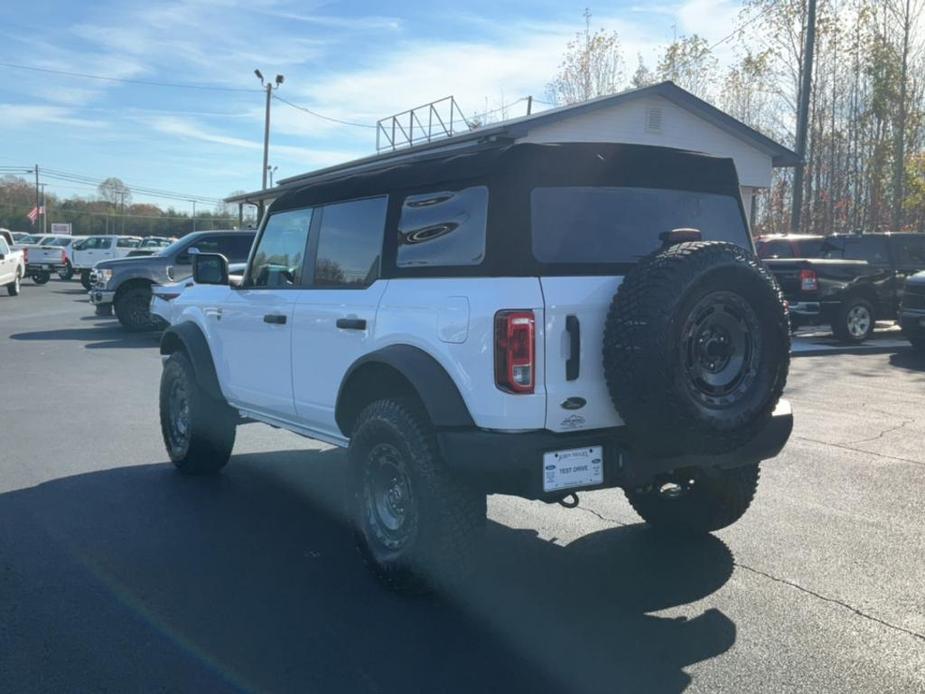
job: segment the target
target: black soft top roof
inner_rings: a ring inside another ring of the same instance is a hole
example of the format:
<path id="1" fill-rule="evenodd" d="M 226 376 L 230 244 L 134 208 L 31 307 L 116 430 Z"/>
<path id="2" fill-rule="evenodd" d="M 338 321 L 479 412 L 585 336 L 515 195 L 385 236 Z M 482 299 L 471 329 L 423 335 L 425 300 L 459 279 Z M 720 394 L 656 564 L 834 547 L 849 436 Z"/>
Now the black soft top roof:
<path id="1" fill-rule="evenodd" d="M 479 182 L 490 186 L 494 196 L 540 185 L 601 186 L 625 186 L 674 189 L 739 196 L 738 178 L 732 159 L 655 146 L 607 143 L 581 143 L 539 144 L 509 144 L 469 151 L 454 151 L 390 165 L 386 162 L 379 168 L 352 172 L 348 169 L 331 178 L 308 183 L 283 194 L 273 203 L 272 210 L 278 211 L 417 188 L 434 188 Z"/>

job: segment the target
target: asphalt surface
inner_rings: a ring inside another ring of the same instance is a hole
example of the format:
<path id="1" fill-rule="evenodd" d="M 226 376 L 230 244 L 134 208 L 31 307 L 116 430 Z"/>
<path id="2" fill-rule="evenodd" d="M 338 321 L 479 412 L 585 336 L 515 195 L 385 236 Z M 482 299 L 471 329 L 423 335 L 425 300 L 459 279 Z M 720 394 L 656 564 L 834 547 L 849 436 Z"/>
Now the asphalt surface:
<path id="1" fill-rule="evenodd" d="M 617 489 L 583 495 L 578 510 L 498 496 L 489 499 L 489 526 L 479 576 L 451 594 L 409 600 L 386 592 L 365 572 L 343 522 L 343 457 L 340 452 L 258 424 L 240 427 L 233 460 L 218 479 L 187 479 L 175 473 L 165 456 L 156 417 L 160 367 L 156 335 L 128 336 L 113 319 L 96 319 L 78 284 L 54 281 L 40 288 L 27 281 L 19 298 L 0 297 L 0 692 L 196 691 L 361 692 L 746 692 L 925 692 L 925 360 L 911 352 L 809 355 L 794 360 L 788 390 L 796 415 L 795 435 L 779 459 L 765 463 L 758 497 L 741 522 L 704 540 L 673 544 L 642 526 Z"/>

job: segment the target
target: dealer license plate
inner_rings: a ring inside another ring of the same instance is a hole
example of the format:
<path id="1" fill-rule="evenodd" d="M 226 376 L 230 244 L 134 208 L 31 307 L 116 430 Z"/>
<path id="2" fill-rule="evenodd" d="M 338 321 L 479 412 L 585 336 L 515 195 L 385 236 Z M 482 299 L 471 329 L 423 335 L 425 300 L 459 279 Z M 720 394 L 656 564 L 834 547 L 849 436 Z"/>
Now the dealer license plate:
<path id="1" fill-rule="evenodd" d="M 581 448 L 549 452 L 543 454 L 543 491 L 548 492 L 577 487 L 591 486 L 603 483 L 603 451 L 601 445 Z"/>

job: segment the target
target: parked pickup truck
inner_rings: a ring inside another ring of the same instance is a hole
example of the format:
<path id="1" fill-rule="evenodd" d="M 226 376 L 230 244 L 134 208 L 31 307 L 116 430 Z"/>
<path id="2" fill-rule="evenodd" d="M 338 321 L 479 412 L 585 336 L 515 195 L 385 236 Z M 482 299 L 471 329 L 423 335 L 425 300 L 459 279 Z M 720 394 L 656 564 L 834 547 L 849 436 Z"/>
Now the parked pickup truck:
<path id="1" fill-rule="evenodd" d="M 47 235 L 42 237 L 35 243 L 22 246 L 26 265 L 26 276 L 30 276 L 36 284 L 46 284 L 51 277 L 52 272 L 56 272 L 60 275 L 65 272 L 68 262 L 66 248 L 73 242 L 73 237 L 69 235 Z"/>
<path id="2" fill-rule="evenodd" d="M 870 337 L 877 320 L 892 320 L 897 318 L 907 276 L 925 269 L 925 234 L 907 233 L 882 233 L 858 235 L 832 235 L 825 238 L 816 258 L 765 258 L 764 262 L 776 277 L 790 306 L 792 325 L 830 324 L 835 337 L 847 343 L 860 343 Z"/>
<path id="3" fill-rule="evenodd" d="M 913 348 L 919 352 L 925 352 L 925 272 L 921 272 L 908 278 L 907 279 L 900 310 L 899 320 L 903 334 L 910 342 Z"/>
<path id="4" fill-rule="evenodd" d="M 94 272 L 94 283 L 90 292 L 90 300 L 97 308 L 97 314 L 109 314 L 114 307 L 117 318 L 124 327 L 133 331 L 154 329 L 162 325 L 162 321 L 150 313 L 151 285 L 180 281 L 192 275 L 192 255 L 198 252 L 220 253 L 233 262 L 246 262 L 255 235 L 254 231 L 228 231 L 198 232 L 185 236 L 153 256 L 133 257 L 99 262 Z"/>
<path id="5" fill-rule="evenodd" d="M 138 247 L 141 243 L 141 237 L 105 235 L 86 237 L 72 244 L 69 254 L 69 259 L 73 270 L 80 273 L 80 280 L 85 289 L 91 289 L 90 272 L 98 261 L 126 257 L 131 250 Z"/>
<path id="6" fill-rule="evenodd" d="M 20 250 L 12 250 L 9 241 L 12 237 L 4 229 L 4 233 L 0 234 L 0 286 L 5 286 L 10 296 L 17 296 L 20 291 L 20 283 L 25 271 L 25 267 L 23 257 L 24 253 Z"/>

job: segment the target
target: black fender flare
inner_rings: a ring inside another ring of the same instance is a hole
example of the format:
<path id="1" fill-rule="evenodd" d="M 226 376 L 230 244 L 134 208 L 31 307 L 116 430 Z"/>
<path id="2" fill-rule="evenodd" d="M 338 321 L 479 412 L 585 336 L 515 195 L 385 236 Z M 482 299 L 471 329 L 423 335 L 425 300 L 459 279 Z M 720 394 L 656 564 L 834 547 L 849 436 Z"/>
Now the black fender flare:
<path id="1" fill-rule="evenodd" d="M 169 355 L 179 350 L 184 351 L 188 356 L 192 364 L 198 383 L 211 398 L 224 402 L 225 398 L 222 394 L 210 349 L 205 337 L 201 330 L 195 323 L 185 322 L 178 325 L 172 326 L 163 333 L 160 344 L 160 355 Z"/>
<path id="2" fill-rule="evenodd" d="M 369 353 L 356 360 L 347 370 L 341 382 L 335 408 L 335 418 L 341 430 L 348 433 L 350 426 L 350 408 L 348 403 L 352 386 L 357 378 L 361 378 L 364 370 L 374 365 L 379 365 L 391 368 L 403 377 L 417 393 L 433 425 L 438 428 L 457 427 L 474 427 L 475 423 L 454 381 L 441 364 L 429 354 L 421 349 L 410 345 L 396 344 Z"/>

